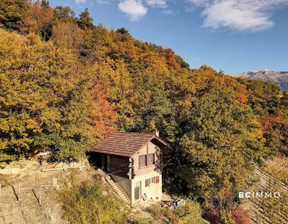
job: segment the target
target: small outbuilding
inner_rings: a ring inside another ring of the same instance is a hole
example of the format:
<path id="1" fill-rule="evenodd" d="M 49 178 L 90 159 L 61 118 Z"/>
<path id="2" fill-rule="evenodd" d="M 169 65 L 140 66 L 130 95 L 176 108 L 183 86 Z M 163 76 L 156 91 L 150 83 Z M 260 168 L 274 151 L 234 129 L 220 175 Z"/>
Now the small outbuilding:
<path id="1" fill-rule="evenodd" d="M 113 179 L 126 193 L 132 203 L 147 201 L 151 200 L 154 201 L 159 201 L 162 197 L 162 168 L 161 151 L 169 145 L 156 134 L 143 133 L 129 132 L 127 133 L 117 132 L 109 135 L 101 142 L 96 145 L 91 151 L 91 159 L 96 162 L 96 165 L 109 174 Z"/>

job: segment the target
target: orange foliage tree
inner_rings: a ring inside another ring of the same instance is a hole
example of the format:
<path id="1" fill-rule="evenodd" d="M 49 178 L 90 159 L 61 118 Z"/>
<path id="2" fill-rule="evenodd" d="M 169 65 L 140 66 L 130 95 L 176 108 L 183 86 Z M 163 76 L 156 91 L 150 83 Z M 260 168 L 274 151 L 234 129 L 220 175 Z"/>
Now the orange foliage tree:
<path id="1" fill-rule="evenodd" d="M 91 94 L 89 95 L 89 99 L 95 102 L 91 109 L 91 122 L 94 132 L 93 130 L 95 136 L 95 134 L 101 138 L 102 138 L 106 135 L 112 133 L 114 130 L 113 126 L 115 122 L 115 118 L 116 112 L 115 106 L 111 105 L 111 104 L 107 99 L 107 89 L 103 84 L 101 80 L 96 76 L 92 86 L 91 89 Z"/>
<path id="2" fill-rule="evenodd" d="M 31 4 L 25 18 L 20 22 L 19 21 L 20 26 L 20 30 L 25 33 L 29 33 L 31 32 L 39 34 L 46 40 L 51 36 L 52 31 L 53 11 L 53 10 L 49 5 L 45 4 L 40 4 L 39 0 L 36 2 Z"/>

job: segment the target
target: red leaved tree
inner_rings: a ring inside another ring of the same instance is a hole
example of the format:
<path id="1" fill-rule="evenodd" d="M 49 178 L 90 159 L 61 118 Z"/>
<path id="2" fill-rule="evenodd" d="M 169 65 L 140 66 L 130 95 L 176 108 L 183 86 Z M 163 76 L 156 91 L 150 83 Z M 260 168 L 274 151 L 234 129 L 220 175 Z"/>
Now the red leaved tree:
<path id="1" fill-rule="evenodd" d="M 92 86 L 91 89 L 90 100 L 94 101 L 93 107 L 91 111 L 91 118 L 94 129 L 94 133 L 98 137 L 102 138 L 106 135 L 112 133 L 114 130 L 115 116 L 117 112 L 116 112 L 115 108 L 107 99 L 107 93 L 108 91 L 100 79 L 99 80 L 96 76 Z"/>
<path id="2" fill-rule="evenodd" d="M 27 33 L 33 32 L 34 33 L 40 34 L 43 38 L 47 40 L 51 35 L 52 31 L 53 11 L 53 9 L 48 5 L 43 5 L 38 1 L 34 3 L 31 3 L 30 7 L 27 13 L 25 18 L 20 22 L 19 23 L 20 27 L 20 31 Z"/>

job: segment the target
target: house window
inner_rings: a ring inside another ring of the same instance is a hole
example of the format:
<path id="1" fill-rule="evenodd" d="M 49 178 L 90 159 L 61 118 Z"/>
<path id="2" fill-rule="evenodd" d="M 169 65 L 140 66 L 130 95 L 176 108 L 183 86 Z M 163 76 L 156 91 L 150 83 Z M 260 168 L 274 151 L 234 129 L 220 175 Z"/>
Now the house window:
<path id="1" fill-rule="evenodd" d="M 148 187 L 150 185 L 159 183 L 159 176 L 155 176 L 157 177 L 153 177 L 145 180 L 145 187 Z"/>
<path id="2" fill-rule="evenodd" d="M 156 177 L 151 177 L 153 178 L 149 178 L 149 185 L 156 183 Z"/>
<path id="3" fill-rule="evenodd" d="M 155 162 L 155 154 L 148 154 L 148 159 L 147 164 L 149 165 L 150 164 L 154 164 Z"/>
<path id="4" fill-rule="evenodd" d="M 153 164 L 155 164 L 155 154 L 147 154 L 149 155 L 145 155 L 139 156 L 139 168 Z"/>
<path id="5" fill-rule="evenodd" d="M 139 156 L 139 167 L 142 167 L 147 165 L 147 156 L 145 155 L 141 156 Z"/>

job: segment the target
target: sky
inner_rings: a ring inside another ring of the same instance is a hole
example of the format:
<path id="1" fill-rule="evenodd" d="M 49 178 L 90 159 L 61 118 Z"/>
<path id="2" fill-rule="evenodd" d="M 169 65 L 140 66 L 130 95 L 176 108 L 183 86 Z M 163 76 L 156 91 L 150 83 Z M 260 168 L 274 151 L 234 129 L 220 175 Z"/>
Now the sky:
<path id="1" fill-rule="evenodd" d="M 134 38 L 146 42 L 150 42 L 166 48 L 170 48 L 185 61 L 190 64 L 190 68 L 198 68 L 204 64 L 212 67 L 217 71 L 223 70 L 225 74 L 236 74 L 253 70 L 262 70 L 266 68 L 270 71 L 288 71 L 288 0 L 60 0 L 49 0 L 51 7 L 59 5 L 68 6 L 78 15 L 87 8 L 96 26 L 100 23 L 106 28 L 115 29 L 125 27 Z"/>

